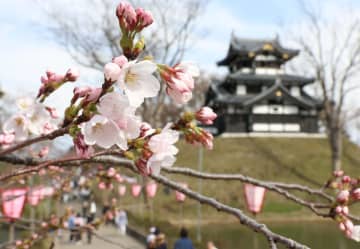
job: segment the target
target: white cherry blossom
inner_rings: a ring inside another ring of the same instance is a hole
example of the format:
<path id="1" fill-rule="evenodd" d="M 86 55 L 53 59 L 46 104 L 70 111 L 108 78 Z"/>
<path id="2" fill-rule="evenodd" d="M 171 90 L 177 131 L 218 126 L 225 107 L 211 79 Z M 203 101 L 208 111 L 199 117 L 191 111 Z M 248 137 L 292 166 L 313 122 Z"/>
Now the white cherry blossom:
<path id="1" fill-rule="evenodd" d="M 6 121 L 5 122 L 3 126 L 3 131 L 7 134 L 14 134 L 15 136 L 15 141 L 22 141 L 28 138 L 28 129 L 29 121 L 27 117 L 21 114 L 18 114 L 13 116 Z"/>
<path id="2" fill-rule="evenodd" d="M 156 64 L 150 61 L 147 60 L 139 62 L 131 61 L 123 66 L 120 76 L 118 80 L 119 87 L 124 91 L 129 98 L 130 105 L 136 107 L 140 106 L 143 102 L 144 98 L 155 97 L 158 93 L 160 89 L 160 83 L 157 79 L 153 74 L 157 68 Z"/>
<path id="3" fill-rule="evenodd" d="M 33 105 L 32 105 L 27 112 L 27 115 L 29 119 L 29 124 L 28 128 L 30 132 L 36 135 L 38 135 L 43 134 L 44 128 L 50 124 L 51 124 L 51 116 L 43 104 L 37 103 Z"/>
<path id="4" fill-rule="evenodd" d="M 100 100 L 98 107 L 98 111 L 104 116 L 108 118 L 113 120 L 124 133 L 126 138 L 133 139 L 139 136 L 140 132 L 141 121 L 140 117 L 135 115 L 135 108 L 131 106 L 127 96 L 118 92 L 112 92 L 103 96 Z"/>
<path id="5" fill-rule="evenodd" d="M 123 132 L 121 132 L 115 122 L 108 118 L 104 116 L 100 115 L 96 115 L 91 118 L 91 120 L 85 123 L 81 128 L 82 133 L 84 136 L 84 140 L 87 145 L 97 145 L 103 148 L 109 148 L 115 144 L 122 149 L 127 149 L 127 142 Z"/>
<path id="6" fill-rule="evenodd" d="M 160 134 L 155 135 L 150 138 L 148 145 L 153 154 L 149 159 L 147 163 L 147 167 L 151 169 L 152 174 L 156 175 L 159 174 L 161 167 L 171 167 L 176 160 L 175 156 L 178 152 L 178 149 L 173 145 L 178 141 L 179 137 L 179 133 L 171 129 L 171 124 L 167 124 Z"/>

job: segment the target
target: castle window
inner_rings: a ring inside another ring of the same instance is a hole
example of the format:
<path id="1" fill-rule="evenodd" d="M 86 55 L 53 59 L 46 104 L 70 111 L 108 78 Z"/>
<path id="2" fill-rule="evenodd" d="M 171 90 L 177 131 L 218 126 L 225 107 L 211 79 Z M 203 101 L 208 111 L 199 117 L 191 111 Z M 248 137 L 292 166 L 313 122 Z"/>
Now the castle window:
<path id="1" fill-rule="evenodd" d="M 244 85 L 237 85 L 237 87 L 236 94 L 239 95 L 245 95 L 246 93 L 246 86 Z"/>

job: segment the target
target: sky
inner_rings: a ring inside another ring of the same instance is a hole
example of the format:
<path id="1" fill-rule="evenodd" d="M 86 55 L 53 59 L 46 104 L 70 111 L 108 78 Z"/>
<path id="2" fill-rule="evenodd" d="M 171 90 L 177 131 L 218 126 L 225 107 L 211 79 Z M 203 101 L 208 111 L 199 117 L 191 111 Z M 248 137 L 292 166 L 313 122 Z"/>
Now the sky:
<path id="1" fill-rule="evenodd" d="M 44 21 L 42 9 L 45 0 L 0 0 L 0 54 L 2 58 L 0 62 L 0 84 L 3 90 L 13 96 L 22 96 L 30 93 L 35 94 L 40 84 L 40 76 L 49 68 L 59 72 L 64 72 L 70 67 L 77 66 L 63 48 L 57 45 L 55 41 L 49 38 L 47 31 L 38 24 Z M 203 70 L 218 73 L 224 73 L 224 70 L 217 67 L 216 62 L 224 57 L 228 48 L 231 32 L 235 32 L 238 36 L 254 38 L 274 38 L 284 26 L 289 27 L 302 21 L 303 17 L 297 0 L 238 0 L 230 1 L 212 0 L 199 18 L 198 30 L 205 31 L 205 35 L 198 36 L 194 45 L 185 56 L 184 60 L 190 60 L 196 62 Z M 335 12 L 343 6 L 347 5 L 360 10 L 360 0 L 326 0 L 326 6 L 326 10 Z M 69 99 L 69 94 L 73 86 L 68 85 L 53 97 L 53 101 L 57 107 L 63 108 L 65 96 Z M 81 68 L 80 84 L 90 79 L 95 75 L 93 71 Z M 308 0 L 313 5 L 318 5 L 325 2 L 318 0 Z M 71 4 L 76 5 L 78 1 L 73 0 Z"/>

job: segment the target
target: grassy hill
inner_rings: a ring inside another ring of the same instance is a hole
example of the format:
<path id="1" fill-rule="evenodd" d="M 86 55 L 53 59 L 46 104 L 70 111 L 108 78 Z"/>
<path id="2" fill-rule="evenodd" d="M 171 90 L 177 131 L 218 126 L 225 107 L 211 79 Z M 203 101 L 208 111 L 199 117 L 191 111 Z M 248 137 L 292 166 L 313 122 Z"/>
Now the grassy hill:
<path id="1" fill-rule="evenodd" d="M 203 170 L 207 172 L 220 173 L 242 173 L 259 179 L 292 183 L 299 183 L 318 188 L 327 181 L 332 171 L 330 161 L 330 152 L 326 138 L 276 138 L 272 137 L 264 138 L 216 138 L 213 151 L 204 151 Z M 151 222 L 151 212 L 147 209 L 134 208 L 133 206 L 129 209 L 131 216 L 130 222 L 137 227 L 146 231 L 151 224 L 156 224 L 170 235 L 170 242 L 175 239 L 179 226 L 186 225 L 194 235 L 196 227 L 198 203 L 188 199 L 182 204 L 176 204 L 174 193 L 161 186 L 156 197 L 151 203 L 155 214 Z M 278 222 L 284 220 L 315 220 L 319 218 L 303 207 L 288 201 L 282 197 L 267 191 L 263 212 L 257 218 L 266 222 L 273 221 Z M 243 195 L 243 186 L 240 182 L 212 181 L 202 180 L 202 193 L 211 196 L 227 204 L 246 210 Z M 343 168 L 345 172 L 353 176 L 360 176 L 360 149 L 349 141 L 344 142 Z M 197 169 L 199 149 L 180 141 L 177 146 L 180 150 L 176 166 L 182 166 Z M 203 225 L 217 223 L 232 223 L 237 222 L 233 217 L 219 213 L 215 210 L 206 206 L 202 206 Z M 184 181 L 188 183 L 191 189 L 198 190 L 199 180 L 183 176 L 167 174 L 168 177 L 179 182 Z M 139 201 L 128 195 L 119 201 L 127 207 Z M 359 206 L 354 212 L 360 213 Z"/>

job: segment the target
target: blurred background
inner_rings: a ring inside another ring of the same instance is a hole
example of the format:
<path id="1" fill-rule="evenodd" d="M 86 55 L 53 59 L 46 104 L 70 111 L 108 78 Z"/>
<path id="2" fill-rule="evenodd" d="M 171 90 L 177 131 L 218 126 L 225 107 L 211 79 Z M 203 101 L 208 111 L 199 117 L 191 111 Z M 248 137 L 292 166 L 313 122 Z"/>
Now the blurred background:
<path id="1" fill-rule="evenodd" d="M 201 68 L 201 75 L 197 82 L 193 100 L 184 108 L 195 110 L 204 104 L 209 87 L 215 82 L 224 81 L 229 73 L 229 69 L 215 64 L 227 55 L 232 37 L 266 40 L 278 40 L 285 47 L 299 50 L 299 54 L 283 66 L 284 72 L 314 78 L 315 83 L 304 87 L 305 91 L 322 103 L 319 114 L 319 130 L 322 136 L 306 140 L 292 137 L 240 138 L 216 139 L 213 152 L 190 151 L 185 144 L 179 143 L 181 152 L 177 164 L 197 168 L 199 158 L 204 157 L 202 170 L 214 172 L 245 173 L 258 178 L 302 183 L 317 187 L 324 183 L 334 167 L 334 152 L 342 164 L 342 168 L 355 175 L 359 174 L 360 155 L 358 145 L 360 141 L 360 102 L 358 98 L 360 82 L 360 0 L 310 0 L 306 1 L 286 0 L 223 1 L 189 0 L 181 1 L 159 0 L 133 0 L 133 4 L 152 11 L 155 21 L 144 34 L 148 54 L 152 56 L 159 62 L 173 65 L 181 61 L 193 61 Z M 103 78 L 103 66 L 114 57 L 122 54 L 118 45 L 120 34 L 114 9 L 119 2 L 114 0 L 1 0 L 0 5 L 0 52 L 1 122 L 15 110 L 15 99 L 27 95 L 35 96 L 40 86 L 40 77 L 48 69 L 63 73 L 70 67 L 79 67 L 82 75 L 76 85 L 99 85 Z M 319 221 L 300 207 L 287 203 L 281 198 L 270 195 L 264 206 L 264 212 L 259 218 L 268 221 L 275 230 L 304 242 L 310 242 L 314 248 L 357 248 L 355 244 L 344 238 L 337 229 Z M 265 242 L 241 229 L 242 236 L 236 236 L 238 227 L 233 220 L 220 216 L 205 207 L 202 224 L 203 241 L 214 239 L 221 248 L 264 248 Z M 166 97 L 148 100 L 149 109 L 142 113 L 143 119 L 153 124 L 161 126 L 184 109 L 170 102 Z M 178 207 L 171 206 L 168 194 L 165 189 L 155 204 L 165 215 L 154 220 L 171 231 L 171 243 L 180 225 L 177 219 L 169 219 L 180 212 Z M 204 192 L 231 204 L 243 208 L 241 184 L 235 184 L 225 191 L 218 184 L 207 187 Z M 60 114 L 69 103 L 74 85 L 67 84 L 46 102 L 57 108 Z M 193 219 L 198 218 L 197 203 L 190 201 L 184 204 L 185 224 L 189 226 L 193 236 L 197 231 L 198 220 L 194 224 Z M 134 215 L 134 226 L 145 231 L 154 221 L 149 214 Z M 54 143 L 58 154 L 67 152 L 72 142 L 64 138 Z M 194 180 L 189 183 L 196 189 L 201 184 Z M 132 205 L 133 199 L 124 199 L 124 205 Z M 284 221 L 283 216 L 291 217 L 292 222 Z M 336 152 L 340 140 L 340 153 Z M 332 138 L 337 141 L 332 144 Z M 219 224 L 225 228 L 219 229 Z"/>

